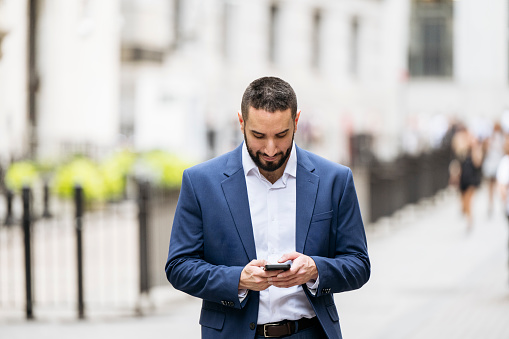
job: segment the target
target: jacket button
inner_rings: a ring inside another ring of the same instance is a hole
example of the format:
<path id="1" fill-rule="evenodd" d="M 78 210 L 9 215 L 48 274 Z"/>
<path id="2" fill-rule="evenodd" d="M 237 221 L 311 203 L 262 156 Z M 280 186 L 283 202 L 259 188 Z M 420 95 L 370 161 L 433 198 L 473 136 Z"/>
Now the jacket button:
<path id="1" fill-rule="evenodd" d="M 253 322 L 251 322 L 250 325 L 249 324 L 251 330 L 254 330 L 256 328 L 256 324 Z"/>

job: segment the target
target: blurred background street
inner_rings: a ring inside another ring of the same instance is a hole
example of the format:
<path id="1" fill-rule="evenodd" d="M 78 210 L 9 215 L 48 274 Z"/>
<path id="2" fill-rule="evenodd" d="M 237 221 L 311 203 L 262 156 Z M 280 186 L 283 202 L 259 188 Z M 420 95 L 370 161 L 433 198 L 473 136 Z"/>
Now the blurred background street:
<path id="1" fill-rule="evenodd" d="M 509 1 L 445 0 L 0 0 L 0 338 L 57 338 L 166 337 L 170 330 L 176 337 L 199 338 L 199 301 L 172 289 L 163 271 L 183 170 L 235 148 L 243 140 L 237 117 L 243 91 L 252 80 L 269 75 L 281 77 L 294 87 L 302 113 L 295 139 L 298 146 L 352 168 L 363 219 L 366 227 L 373 270 L 371 280 L 362 289 L 336 296 L 345 338 L 393 339 L 406 338 L 509 338 L 509 326 L 503 317 L 509 314 L 508 196 L 509 192 Z"/>
<path id="2" fill-rule="evenodd" d="M 487 216 L 487 190 L 482 188 L 475 201 L 475 224 L 472 230 L 467 231 L 466 224 L 460 213 L 457 193 L 453 190 L 445 190 L 435 197 L 404 209 L 394 216 L 368 226 L 368 243 L 373 267 L 372 276 L 368 284 L 358 291 L 349 292 L 336 296 L 344 337 L 356 339 L 399 339 L 407 338 L 466 339 L 475 338 L 498 339 L 509 337 L 509 323 L 505 320 L 509 310 L 509 279 L 507 243 L 508 235 L 508 226 L 499 203 L 492 217 Z M 172 337 L 199 338 L 200 332 L 198 321 L 201 304 L 200 300 L 188 296 L 169 287 L 154 290 L 157 306 L 144 317 L 102 315 L 81 321 L 74 319 L 71 311 L 58 316 L 41 314 L 36 321 L 27 322 L 20 318 L 12 319 L 13 314 L 8 312 L 0 323 L 2 338 L 77 338 L 137 338 L 141 337 L 162 338 L 171 333 Z"/>

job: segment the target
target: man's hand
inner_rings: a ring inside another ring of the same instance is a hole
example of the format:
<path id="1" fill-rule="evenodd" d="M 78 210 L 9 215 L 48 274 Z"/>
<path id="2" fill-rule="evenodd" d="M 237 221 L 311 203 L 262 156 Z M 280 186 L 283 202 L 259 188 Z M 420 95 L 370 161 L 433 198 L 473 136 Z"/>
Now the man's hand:
<path id="1" fill-rule="evenodd" d="M 268 281 L 283 271 L 266 271 L 262 268 L 268 263 L 264 260 L 252 260 L 249 264 L 245 266 L 241 273 L 239 284 L 239 289 L 246 289 L 254 291 L 261 291 L 266 289 L 273 284 Z"/>
<path id="2" fill-rule="evenodd" d="M 279 259 L 280 264 L 292 259 L 293 263 L 290 270 L 278 273 L 276 277 L 269 278 L 269 283 L 277 287 L 284 288 L 301 285 L 318 278 L 318 272 L 314 260 L 308 256 L 297 252 L 285 254 Z"/>

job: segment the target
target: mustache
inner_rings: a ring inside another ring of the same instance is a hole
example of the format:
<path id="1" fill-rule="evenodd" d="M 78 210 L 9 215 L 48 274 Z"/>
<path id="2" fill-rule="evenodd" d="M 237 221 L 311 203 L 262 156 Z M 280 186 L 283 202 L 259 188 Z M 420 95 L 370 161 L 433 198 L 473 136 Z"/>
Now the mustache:
<path id="1" fill-rule="evenodd" d="M 260 152 L 261 151 L 257 151 L 256 154 L 258 156 L 274 157 L 281 156 L 279 155 L 284 155 L 284 153 L 283 152 L 279 152 L 271 156 L 268 155 L 268 154 Z"/>

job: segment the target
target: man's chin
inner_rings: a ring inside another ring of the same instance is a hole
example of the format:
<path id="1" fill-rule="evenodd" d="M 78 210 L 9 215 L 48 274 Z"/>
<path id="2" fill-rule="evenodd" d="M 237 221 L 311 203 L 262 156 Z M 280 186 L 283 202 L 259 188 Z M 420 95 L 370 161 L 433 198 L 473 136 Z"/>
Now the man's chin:
<path id="1" fill-rule="evenodd" d="M 267 172 L 272 172 L 276 171 L 279 167 L 275 166 L 267 166 L 265 165 L 260 167 L 261 169 Z"/>
<path id="2" fill-rule="evenodd" d="M 262 166 L 258 166 L 263 170 L 269 172 L 273 172 L 280 168 L 282 165 L 282 163 L 280 163 L 280 159 L 278 159 L 278 161 L 270 161 L 261 160 L 259 157 L 258 159 L 258 163 Z"/>

